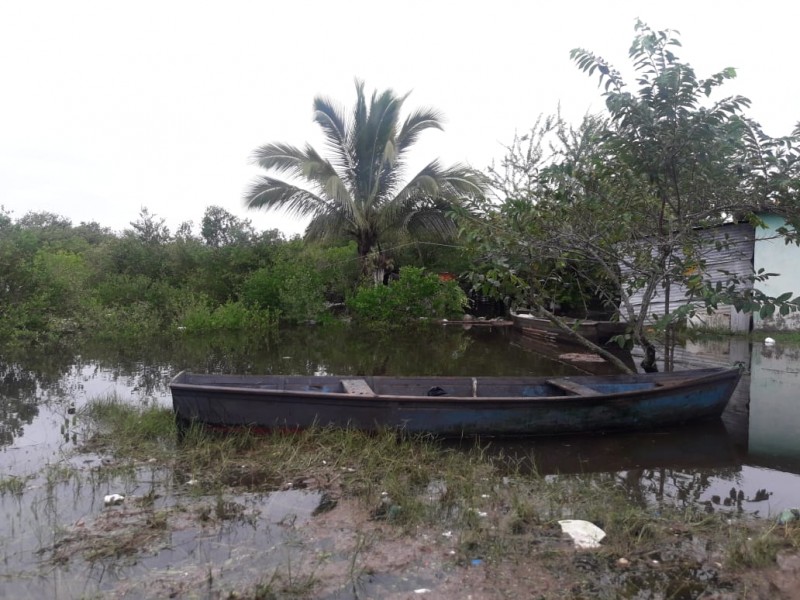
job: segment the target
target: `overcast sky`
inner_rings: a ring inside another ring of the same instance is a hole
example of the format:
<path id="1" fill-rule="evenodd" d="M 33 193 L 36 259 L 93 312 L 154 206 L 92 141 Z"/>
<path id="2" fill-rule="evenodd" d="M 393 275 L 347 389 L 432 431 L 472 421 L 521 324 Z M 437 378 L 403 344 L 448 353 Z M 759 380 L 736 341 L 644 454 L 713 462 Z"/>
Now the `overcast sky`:
<path id="1" fill-rule="evenodd" d="M 503 153 L 503 145 L 532 125 L 540 113 L 553 113 L 559 105 L 570 122 L 603 106 L 597 82 L 578 70 L 569 59 L 569 49 L 582 46 L 608 59 L 624 72 L 637 16 L 656 29 L 679 29 L 683 46 L 679 54 L 704 77 L 732 65 L 739 77 L 721 90 L 748 96 L 754 103 L 749 113 L 772 135 L 787 135 L 800 118 L 800 80 L 797 76 L 796 26 L 800 11 L 794 2 L 714 2 L 568 1 L 545 3 L 529 1 L 326 1 L 312 2 L 161 0 L 156 2 L 4 0 L 0 7 L 0 203 L 17 219 L 29 211 L 51 211 L 79 222 L 96 221 L 119 232 L 136 219 L 142 206 L 164 218 L 173 231 L 184 220 L 200 221 L 207 205 L 219 205 L 262 229 L 276 227 L 289 234 L 303 231 L 304 223 L 277 213 L 246 211 L 241 196 L 258 170 L 248 162 L 253 149 L 267 142 L 320 143 L 310 114 L 314 95 L 325 95 L 350 107 L 355 97 L 353 78 L 365 79 L 368 92 L 389 87 L 400 93 L 412 92 L 405 107 L 430 106 L 446 116 L 445 132 L 428 131 L 418 149 L 419 166 L 436 157 L 482 169 Z"/>

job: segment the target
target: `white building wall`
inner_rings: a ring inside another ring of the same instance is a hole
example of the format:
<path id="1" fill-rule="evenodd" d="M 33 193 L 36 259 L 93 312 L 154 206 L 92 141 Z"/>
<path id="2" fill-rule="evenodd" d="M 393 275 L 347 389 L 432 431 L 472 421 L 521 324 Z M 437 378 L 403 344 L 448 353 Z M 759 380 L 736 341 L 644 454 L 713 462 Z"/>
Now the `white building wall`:
<path id="1" fill-rule="evenodd" d="M 776 237 L 775 230 L 785 224 L 781 217 L 773 215 L 759 215 L 768 228 L 756 230 L 754 257 L 754 267 L 757 273 L 762 267 L 766 272 L 779 273 L 779 277 L 773 277 L 763 282 L 756 282 L 756 289 L 769 296 L 776 297 L 787 292 L 792 292 L 793 296 L 800 295 L 800 247 L 793 244 L 787 245 L 781 237 Z M 800 312 L 795 312 L 782 317 L 777 311 L 772 317 L 761 319 L 757 313 L 753 315 L 754 330 L 800 330 Z"/>

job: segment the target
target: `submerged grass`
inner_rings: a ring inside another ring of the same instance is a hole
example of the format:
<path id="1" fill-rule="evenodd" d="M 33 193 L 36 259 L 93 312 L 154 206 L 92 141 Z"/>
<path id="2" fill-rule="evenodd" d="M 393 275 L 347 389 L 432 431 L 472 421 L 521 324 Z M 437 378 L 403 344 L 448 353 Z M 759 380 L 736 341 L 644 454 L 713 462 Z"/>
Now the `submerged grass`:
<path id="1" fill-rule="evenodd" d="M 29 478 L 25 477 L 12 475 L 7 477 L 0 478 L 0 497 L 9 494 L 15 496 L 21 496 L 25 490 Z"/>

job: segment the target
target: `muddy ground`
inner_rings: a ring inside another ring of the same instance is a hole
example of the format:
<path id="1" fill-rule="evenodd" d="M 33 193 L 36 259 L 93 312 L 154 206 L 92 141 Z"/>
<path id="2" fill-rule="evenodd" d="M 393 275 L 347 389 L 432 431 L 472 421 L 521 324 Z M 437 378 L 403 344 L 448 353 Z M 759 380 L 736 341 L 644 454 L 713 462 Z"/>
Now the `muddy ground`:
<path id="1" fill-rule="evenodd" d="M 446 525 L 408 527 L 393 521 L 390 502 L 368 507 L 362 500 L 348 497 L 340 489 L 315 487 L 315 477 L 267 494 L 247 492 L 208 496 L 185 485 L 185 494 L 167 505 L 157 495 L 129 496 L 120 504 L 105 506 L 68 526 L 56 545 L 41 549 L 43 563 L 55 568 L 104 565 L 126 575 L 111 577 L 83 597 L 124 598 L 238 598 L 405 599 L 608 598 L 661 599 L 800 599 L 800 554 L 787 546 L 778 550 L 774 563 L 762 568 L 733 566 L 717 531 L 694 531 L 683 523 L 671 525 L 671 539 L 656 550 L 638 551 L 634 543 L 623 557 L 612 544 L 580 551 L 554 522 L 508 525 L 508 507 L 495 498 L 477 511 L 478 526 L 468 531 L 454 531 Z M 751 540 L 762 534 L 768 523 L 753 521 Z"/>

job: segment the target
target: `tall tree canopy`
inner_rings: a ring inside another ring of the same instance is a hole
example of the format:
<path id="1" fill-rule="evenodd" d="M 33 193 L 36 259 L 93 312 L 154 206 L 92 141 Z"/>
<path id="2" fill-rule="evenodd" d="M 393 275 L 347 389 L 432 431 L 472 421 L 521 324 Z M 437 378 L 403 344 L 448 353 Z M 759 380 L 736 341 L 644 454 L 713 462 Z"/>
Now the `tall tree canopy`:
<path id="1" fill-rule="evenodd" d="M 630 339 L 645 348 L 647 368 L 653 368 L 655 356 L 646 325 L 655 321 L 666 328 L 696 309 L 714 310 L 720 303 L 734 304 L 738 309 L 785 313 L 796 310 L 800 302 L 765 297 L 752 284 L 766 273 L 720 281 L 720 274 L 707 267 L 708 254 L 727 241 L 715 239 L 702 229 L 745 217 L 758 224 L 758 213 L 765 210 L 783 215 L 789 224 L 780 232 L 795 241 L 800 212 L 800 129 L 783 138 L 771 138 L 744 113 L 750 102 L 738 95 L 714 100 L 710 96 L 736 73 L 729 67 L 707 78 L 699 78 L 691 66 L 675 55 L 680 42 L 673 31 L 654 31 L 639 21 L 629 54 L 636 74 L 635 85 L 630 87 L 611 64 L 588 50 L 574 49 L 571 55 L 580 70 L 599 77 L 608 113 L 586 118 L 579 128 L 571 128 L 559 118 L 539 122 L 530 135 L 516 139 L 500 168 L 493 171 L 495 187 L 500 191 L 501 203 L 481 205 L 482 219 L 466 219 L 465 233 L 484 265 L 474 276 L 485 292 L 493 287 L 508 294 L 517 293 L 546 316 L 555 318 L 550 309 L 569 283 L 604 299 L 629 325 Z M 653 315 L 656 298 L 664 307 L 663 314 Z"/>
<path id="2" fill-rule="evenodd" d="M 323 130 L 329 159 L 309 145 L 301 149 L 288 144 L 275 143 L 264 145 L 255 151 L 254 160 L 269 173 L 254 180 L 244 199 L 249 208 L 285 209 L 290 213 L 312 217 L 306 233 L 310 239 L 343 238 L 356 240 L 359 255 L 368 270 L 366 259 L 371 253 L 380 252 L 380 245 L 387 235 L 398 233 L 413 235 L 424 232 L 446 237 L 456 231 L 445 210 L 463 198 L 481 196 L 485 187 L 482 175 L 461 164 L 444 167 L 435 159 L 410 179 L 404 178 L 408 155 L 421 133 L 428 129 L 443 129 L 440 113 L 428 108 L 417 109 L 401 122 L 401 110 L 408 95 L 398 96 L 391 90 L 376 92 L 367 101 L 363 82 L 356 81 L 357 102 L 349 118 L 342 109 L 327 98 L 315 97 L 313 119 Z"/>

